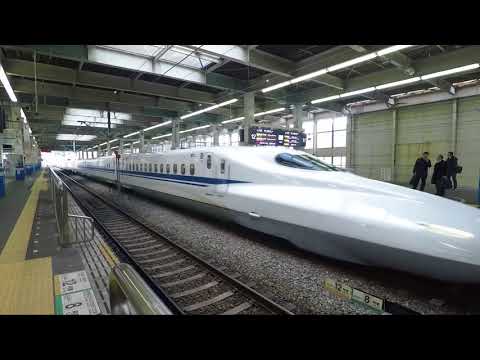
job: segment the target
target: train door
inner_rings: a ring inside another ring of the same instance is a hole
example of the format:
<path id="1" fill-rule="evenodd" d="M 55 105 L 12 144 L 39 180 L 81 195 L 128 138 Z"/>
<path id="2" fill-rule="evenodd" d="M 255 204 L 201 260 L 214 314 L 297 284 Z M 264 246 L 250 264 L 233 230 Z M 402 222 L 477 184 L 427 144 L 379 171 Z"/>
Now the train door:
<path id="1" fill-rule="evenodd" d="M 222 196 L 228 189 L 228 184 L 229 172 L 229 168 L 226 160 L 219 157 L 210 152 L 206 152 L 204 155 L 205 158 L 204 163 L 205 163 L 206 175 L 210 180 L 210 185 L 207 189 L 207 195 L 211 195 Z"/>

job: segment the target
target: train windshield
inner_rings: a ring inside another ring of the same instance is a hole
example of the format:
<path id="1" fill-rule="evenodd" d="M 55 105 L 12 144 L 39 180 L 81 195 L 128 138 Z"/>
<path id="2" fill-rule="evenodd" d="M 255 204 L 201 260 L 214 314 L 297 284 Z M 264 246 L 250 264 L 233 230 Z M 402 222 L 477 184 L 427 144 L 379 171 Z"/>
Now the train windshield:
<path id="1" fill-rule="evenodd" d="M 323 171 L 339 171 L 336 167 L 325 163 L 321 161 L 317 158 L 306 154 L 299 155 L 295 155 L 288 153 L 282 153 L 277 155 L 275 159 L 279 164 L 286 166 L 308 170 Z"/>

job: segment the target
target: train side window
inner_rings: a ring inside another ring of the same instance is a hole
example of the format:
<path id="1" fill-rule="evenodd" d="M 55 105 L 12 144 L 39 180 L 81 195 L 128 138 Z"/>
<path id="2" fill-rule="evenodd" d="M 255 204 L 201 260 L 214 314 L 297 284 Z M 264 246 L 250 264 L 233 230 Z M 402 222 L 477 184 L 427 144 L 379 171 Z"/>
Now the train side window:
<path id="1" fill-rule="evenodd" d="M 137 171 L 138 173 L 139 167 L 138 169 L 138 164 L 139 163 L 135 164 L 135 171 Z"/>
<path id="2" fill-rule="evenodd" d="M 160 173 L 163 173 L 164 169 L 164 164 L 162 164 L 164 163 L 160 164 Z"/>
<path id="3" fill-rule="evenodd" d="M 157 173 L 158 173 L 158 164 L 154 164 L 154 172 Z"/>
<path id="4" fill-rule="evenodd" d="M 222 158 L 220 166 L 220 170 L 221 174 L 224 174 L 225 172 L 225 160 L 223 159 Z"/>
<path id="5" fill-rule="evenodd" d="M 211 169 L 212 164 L 212 160 L 211 155 L 207 155 L 207 169 Z"/>
<path id="6" fill-rule="evenodd" d="M 185 164 L 181 164 L 181 174 L 184 175 L 185 175 L 186 169 L 186 168 Z"/>
<path id="7" fill-rule="evenodd" d="M 152 170 L 152 165 L 150 162 L 149 167 L 149 171 L 151 174 Z"/>
<path id="8" fill-rule="evenodd" d="M 166 171 L 168 175 L 170 172 L 170 164 L 167 164 L 166 167 Z"/>
<path id="9" fill-rule="evenodd" d="M 195 173 L 195 166 L 194 164 L 190 164 L 190 175 L 194 175 Z"/>
<path id="10" fill-rule="evenodd" d="M 177 174 L 177 172 L 178 168 L 176 163 L 174 164 L 173 165 L 173 173 L 176 174 Z"/>

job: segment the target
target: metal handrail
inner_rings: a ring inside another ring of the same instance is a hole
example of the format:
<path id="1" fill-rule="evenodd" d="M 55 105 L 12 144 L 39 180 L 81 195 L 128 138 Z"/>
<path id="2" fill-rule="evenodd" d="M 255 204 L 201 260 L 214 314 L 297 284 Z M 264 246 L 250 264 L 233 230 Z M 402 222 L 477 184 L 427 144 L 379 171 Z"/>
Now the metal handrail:
<path id="1" fill-rule="evenodd" d="M 110 274 L 109 284 L 110 304 L 112 315 L 173 315 L 169 309 L 159 298 L 136 271 L 128 263 L 120 263 L 113 268 Z"/>

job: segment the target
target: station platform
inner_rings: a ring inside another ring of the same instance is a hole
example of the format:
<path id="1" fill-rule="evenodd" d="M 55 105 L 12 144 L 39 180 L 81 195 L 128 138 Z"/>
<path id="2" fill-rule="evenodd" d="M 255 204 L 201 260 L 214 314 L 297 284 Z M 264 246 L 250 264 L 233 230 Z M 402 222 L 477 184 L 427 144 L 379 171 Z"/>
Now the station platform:
<path id="1" fill-rule="evenodd" d="M 85 216 L 72 198 L 68 195 L 69 232 L 75 243 L 61 244 L 50 186 L 48 171 L 44 170 L 35 175 L 31 184 L 20 182 L 12 182 L 8 184 L 7 196 L 0 200 L 0 315 L 110 315 L 109 292 L 109 276 L 112 269 L 119 261 L 97 231 L 90 232 L 79 231 L 74 216 Z"/>

